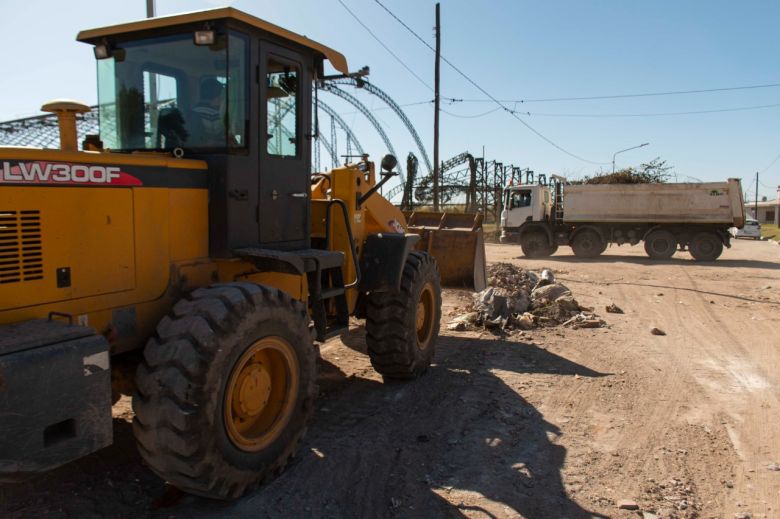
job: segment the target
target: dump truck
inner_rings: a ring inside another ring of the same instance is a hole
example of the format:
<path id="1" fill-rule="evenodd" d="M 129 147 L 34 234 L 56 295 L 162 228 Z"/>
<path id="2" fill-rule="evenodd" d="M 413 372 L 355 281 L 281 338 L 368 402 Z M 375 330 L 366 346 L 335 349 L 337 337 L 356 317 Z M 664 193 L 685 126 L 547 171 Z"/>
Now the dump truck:
<path id="1" fill-rule="evenodd" d="M 316 344 L 346 331 L 351 318 L 364 319 L 370 364 L 385 378 L 408 379 L 421 375 L 431 363 L 440 327 L 442 283 L 463 287 L 484 285 L 484 249 L 480 229 L 425 229 L 425 236 L 410 231 L 404 215 L 377 191 L 393 177 L 397 159 L 385 155 L 379 168 L 366 157 L 324 173 L 310 174 L 312 140 L 316 138 L 312 86 L 323 79 L 326 59 L 341 75 L 350 75 L 345 57 L 329 47 L 233 8 L 220 8 L 82 31 L 76 39 L 92 46 L 97 66 L 100 135 L 88 135 L 79 150 L 75 121 L 89 107 L 71 100 L 53 101 L 42 108 L 58 116 L 61 149 L 0 147 L 0 480 L 17 480 L 87 455 L 112 443 L 112 404 L 123 395 L 132 395 L 134 433 L 142 459 L 161 478 L 187 492 L 215 498 L 235 498 L 281 471 L 297 449 L 315 405 L 318 349 Z"/>
<path id="2" fill-rule="evenodd" d="M 652 259 L 668 259 L 678 250 L 688 250 L 696 261 L 712 261 L 720 256 L 724 246 L 730 247 L 729 227 L 743 227 L 745 218 L 741 186 L 738 178 L 723 182 L 695 183 L 597 184 L 569 185 L 563 177 L 552 176 L 549 184 L 527 184 L 511 185 L 505 189 L 501 217 L 501 243 L 519 243 L 526 257 L 544 257 L 553 254 L 560 245 L 570 246 L 577 257 L 596 258 L 610 245 L 637 244 L 643 241 L 646 254 Z"/>

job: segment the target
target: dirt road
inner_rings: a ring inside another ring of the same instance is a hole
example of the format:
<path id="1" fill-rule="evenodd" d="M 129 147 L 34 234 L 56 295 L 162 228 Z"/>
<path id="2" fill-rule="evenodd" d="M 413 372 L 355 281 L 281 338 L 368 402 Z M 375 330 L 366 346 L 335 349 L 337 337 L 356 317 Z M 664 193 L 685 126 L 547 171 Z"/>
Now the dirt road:
<path id="1" fill-rule="evenodd" d="M 780 517 L 780 469 L 780 420 L 780 247 L 771 244 L 740 241 L 715 264 L 695 264 L 685 252 L 666 262 L 649 262 L 639 248 L 613 248 L 596 261 L 575 260 L 567 248 L 545 260 L 525 260 L 516 246 L 488 245 L 488 261 L 510 261 L 527 268 L 551 267 L 582 305 L 591 306 L 608 322 L 608 328 L 576 330 L 553 328 L 500 338 L 485 332 L 443 332 L 434 366 L 424 378 L 405 384 L 384 384 L 367 362 L 362 328 L 322 346 L 319 407 L 302 449 L 287 471 L 257 492 L 235 503 L 219 503 L 183 495 L 167 488 L 142 466 L 129 434 L 127 400 L 115 408 L 116 444 L 107 450 L 24 484 L 0 487 L 0 517 L 55 515 L 67 516 L 252 517 L 637 517 L 638 512 L 618 509 L 619 500 L 634 500 L 641 510 L 663 517 Z M 445 320 L 450 319 L 470 295 L 449 290 L 445 295 Z M 614 301 L 626 314 L 605 314 L 604 306 Z M 660 327 L 667 336 L 650 335 L 650 327 Z"/>

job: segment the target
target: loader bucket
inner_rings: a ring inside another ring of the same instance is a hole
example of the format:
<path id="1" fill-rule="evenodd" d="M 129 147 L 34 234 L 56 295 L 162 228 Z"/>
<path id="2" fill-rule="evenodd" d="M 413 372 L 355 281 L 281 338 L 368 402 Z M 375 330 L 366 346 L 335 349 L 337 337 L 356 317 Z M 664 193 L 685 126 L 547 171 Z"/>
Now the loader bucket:
<path id="1" fill-rule="evenodd" d="M 485 250 L 482 226 L 483 215 L 470 213 L 412 212 L 406 212 L 407 231 L 421 236 L 421 240 L 417 243 L 416 248 L 428 252 L 436 259 L 440 272 L 442 286 L 450 288 L 463 288 L 481 291 L 486 287 L 486 267 Z"/>

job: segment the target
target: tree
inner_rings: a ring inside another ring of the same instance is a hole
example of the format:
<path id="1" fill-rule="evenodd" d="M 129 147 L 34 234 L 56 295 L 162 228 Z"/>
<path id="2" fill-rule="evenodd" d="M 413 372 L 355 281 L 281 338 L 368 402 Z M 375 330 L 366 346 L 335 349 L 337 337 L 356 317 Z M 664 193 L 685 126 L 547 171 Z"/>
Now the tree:
<path id="1" fill-rule="evenodd" d="M 672 166 L 668 165 L 666 161 L 656 157 L 650 161 L 635 167 L 624 168 L 612 173 L 597 172 L 593 176 L 589 176 L 584 177 L 581 183 L 586 184 L 631 184 L 654 183 L 667 183 L 671 176 Z"/>

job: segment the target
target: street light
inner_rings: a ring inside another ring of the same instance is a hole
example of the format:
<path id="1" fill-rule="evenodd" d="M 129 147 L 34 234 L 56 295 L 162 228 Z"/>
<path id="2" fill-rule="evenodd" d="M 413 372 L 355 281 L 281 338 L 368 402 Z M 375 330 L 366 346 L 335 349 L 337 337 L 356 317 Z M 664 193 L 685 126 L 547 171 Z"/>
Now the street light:
<path id="1" fill-rule="evenodd" d="M 615 152 L 613 155 L 612 166 L 612 172 L 614 175 L 615 169 L 615 158 L 617 154 L 625 152 L 631 150 L 643 147 L 649 145 L 649 143 L 643 143 L 643 144 Z"/>

